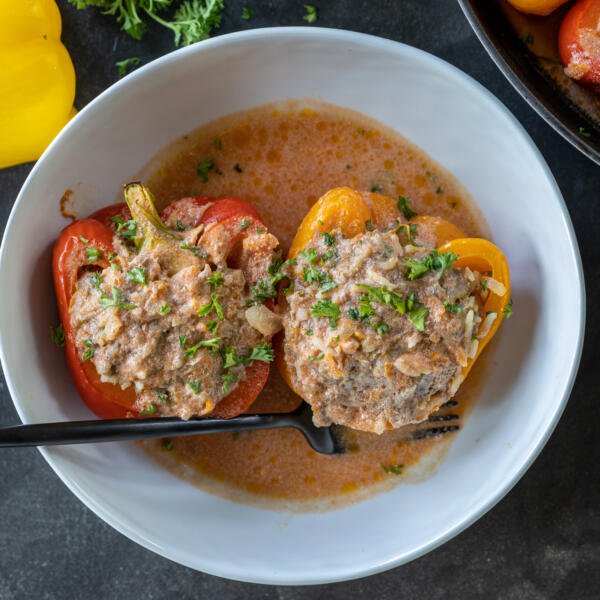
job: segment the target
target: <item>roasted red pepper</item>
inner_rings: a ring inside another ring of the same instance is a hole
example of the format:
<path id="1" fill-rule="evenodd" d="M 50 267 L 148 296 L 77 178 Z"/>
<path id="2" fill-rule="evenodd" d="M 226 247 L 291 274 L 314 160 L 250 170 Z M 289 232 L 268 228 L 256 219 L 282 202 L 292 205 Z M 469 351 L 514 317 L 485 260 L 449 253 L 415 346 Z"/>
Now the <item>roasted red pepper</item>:
<path id="1" fill-rule="evenodd" d="M 136 395 L 133 387 L 124 390 L 118 385 L 102 382 L 92 362 L 82 360 L 77 350 L 69 310 L 78 279 L 85 270 L 106 268 L 109 264 L 108 258 L 113 250 L 113 241 L 117 231 L 117 221 L 124 222 L 131 220 L 131 213 L 126 203 L 108 206 L 94 213 L 88 218 L 76 221 L 63 230 L 56 241 L 53 252 L 53 275 L 60 319 L 65 333 L 65 352 L 68 367 L 80 396 L 94 413 L 103 418 L 119 418 L 138 415 L 135 407 Z M 216 199 L 205 197 L 191 197 L 172 202 L 163 210 L 161 217 L 164 221 L 175 220 L 184 228 L 195 227 L 203 223 L 207 228 L 222 227 L 230 234 L 229 255 L 233 266 L 236 262 L 239 244 L 249 233 L 259 228 L 266 228 L 257 211 L 244 200 L 233 198 Z M 246 370 L 246 374 L 233 391 L 218 403 L 211 416 L 229 418 L 238 415 L 251 405 L 265 385 L 269 372 L 269 364 L 261 361 L 254 361 Z M 198 218 L 192 216 L 200 213 L 199 208 L 211 203 Z M 90 256 L 88 248 L 101 251 Z M 255 283 L 250 272 L 247 276 L 250 284 Z"/>

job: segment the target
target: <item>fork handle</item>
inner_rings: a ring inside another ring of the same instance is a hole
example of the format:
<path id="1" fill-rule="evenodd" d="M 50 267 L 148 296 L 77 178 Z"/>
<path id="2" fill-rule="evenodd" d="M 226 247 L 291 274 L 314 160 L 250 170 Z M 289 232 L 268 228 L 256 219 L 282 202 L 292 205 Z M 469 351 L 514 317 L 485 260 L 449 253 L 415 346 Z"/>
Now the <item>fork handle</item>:
<path id="1" fill-rule="evenodd" d="M 0 447 L 16 447 L 58 445 L 118 441 L 127 441 L 152 438 L 171 437 L 199 434 L 277 428 L 295 426 L 289 414 L 265 414 L 243 415 L 229 419 L 209 418 L 184 420 L 176 417 L 168 417 L 137 419 L 120 419 L 30 424 L 0 428 Z"/>

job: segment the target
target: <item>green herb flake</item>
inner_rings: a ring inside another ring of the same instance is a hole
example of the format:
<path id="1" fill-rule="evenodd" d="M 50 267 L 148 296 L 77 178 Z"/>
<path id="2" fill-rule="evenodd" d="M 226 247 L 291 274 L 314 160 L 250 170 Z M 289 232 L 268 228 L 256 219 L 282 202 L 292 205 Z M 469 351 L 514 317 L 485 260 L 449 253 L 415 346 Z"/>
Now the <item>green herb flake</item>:
<path id="1" fill-rule="evenodd" d="M 326 232 L 322 232 L 321 235 L 323 236 L 323 240 L 326 246 L 333 246 L 336 242 L 335 236 L 330 233 Z"/>
<path id="2" fill-rule="evenodd" d="M 90 281 L 93 287 L 99 290 L 102 282 L 102 278 L 99 272 L 95 272 L 90 275 Z"/>
<path id="3" fill-rule="evenodd" d="M 410 219 L 418 214 L 410 206 L 408 198 L 404 196 L 398 196 L 397 203 L 398 210 L 403 214 L 406 219 Z"/>
<path id="4" fill-rule="evenodd" d="M 251 352 L 246 361 L 259 361 L 269 363 L 274 360 L 274 352 L 272 347 L 270 343 L 265 342 L 254 347 Z"/>
<path id="5" fill-rule="evenodd" d="M 337 321 L 340 316 L 340 307 L 335 303 L 328 300 L 321 300 L 312 306 L 311 311 L 311 315 L 314 317 L 321 317 L 329 319 L 330 327 L 335 328 L 337 325 Z"/>
<path id="6" fill-rule="evenodd" d="M 316 23 L 318 19 L 318 10 L 317 6 L 305 4 L 304 7 L 306 12 L 303 18 L 307 23 L 312 24 Z"/>
<path id="7" fill-rule="evenodd" d="M 174 446 L 173 442 L 169 439 L 164 439 L 161 441 L 161 445 L 164 450 L 169 452 L 173 450 Z"/>
<path id="8" fill-rule="evenodd" d="M 407 278 L 411 281 L 421 277 L 431 271 L 438 271 L 440 277 L 459 257 L 452 252 L 439 253 L 435 250 L 429 255 L 425 256 L 421 259 L 410 258 L 403 264 L 407 271 Z"/>
<path id="9" fill-rule="evenodd" d="M 214 311 L 217 316 L 220 320 L 224 320 L 224 314 L 222 306 L 219 301 L 217 294 L 211 294 L 211 300 L 206 304 L 201 306 L 198 311 L 198 316 L 202 317 L 207 315 Z"/>
<path id="10" fill-rule="evenodd" d="M 163 403 L 167 403 L 170 399 L 170 395 L 168 391 L 163 389 L 157 388 L 154 391 L 156 395 L 158 400 Z"/>
<path id="11" fill-rule="evenodd" d="M 256 233 L 259 234 L 264 234 L 266 231 L 266 229 L 261 227 L 257 227 L 256 229 Z"/>
<path id="12" fill-rule="evenodd" d="M 400 464 L 391 464 L 389 465 L 381 464 L 381 466 L 384 472 L 388 474 L 392 474 L 397 476 L 401 475 L 403 471 L 404 465 Z"/>
<path id="13" fill-rule="evenodd" d="M 249 21 L 253 16 L 253 9 L 249 7 L 245 6 L 242 9 L 241 18 L 242 20 Z"/>
<path id="14" fill-rule="evenodd" d="M 103 252 L 101 249 L 94 247 L 86 247 L 85 252 L 89 263 L 93 263 L 99 260 L 103 256 Z"/>
<path id="15" fill-rule="evenodd" d="M 129 69 L 136 66 L 140 64 L 141 60 L 137 57 L 130 57 L 123 60 L 115 62 L 115 67 L 117 68 L 119 76 L 121 77 L 125 76 Z"/>
<path id="16" fill-rule="evenodd" d="M 162 315 L 166 315 L 170 313 L 171 312 L 171 308 L 170 307 L 167 303 L 163 303 L 160 308 L 158 312 Z"/>
<path id="17" fill-rule="evenodd" d="M 215 333 L 218 327 L 218 322 L 214 321 L 209 321 L 211 322 L 207 322 L 206 325 L 207 330 L 211 333 Z"/>
<path id="18" fill-rule="evenodd" d="M 201 390 L 202 385 L 200 380 L 194 380 L 188 382 L 188 385 L 192 390 L 195 394 L 199 394 Z"/>
<path id="19" fill-rule="evenodd" d="M 509 318 L 513 315 L 513 301 L 512 296 L 509 300 L 509 301 L 505 307 L 503 308 L 503 312 L 504 316 L 508 319 Z"/>
<path id="20" fill-rule="evenodd" d="M 379 322 L 374 326 L 374 330 L 379 334 L 381 335 L 387 333 L 389 330 L 389 326 L 383 322 Z"/>
<path id="21" fill-rule="evenodd" d="M 86 237 L 79 235 L 78 238 L 82 243 L 87 244 L 89 241 Z"/>
<path id="22" fill-rule="evenodd" d="M 186 242 L 181 242 L 179 248 L 190 251 L 195 256 L 200 259 L 204 259 L 208 258 L 208 253 L 202 248 L 198 246 L 191 246 Z"/>
<path id="23" fill-rule="evenodd" d="M 64 347 L 65 343 L 65 335 L 63 326 L 60 324 L 55 327 L 50 326 L 50 337 L 53 344 L 58 347 Z"/>
<path id="24" fill-rule="evenodd" d="M 231 389 L 231 388 L 237 381 L 237 376 L 231 373 L 226 373 L 222 375 L 222 387 L 223 393 L 227 394 Z"/>
<path id="25" fill-rule="evenodd" d="M 586 128 L 581 126 L 581 127 L 578 128 L 578 131 L 579 135 L 587 139 L 589 139 L 591 136 L 591 132 L 589 132 Z"/>
<path id="26" fill-rule="evenodd" d="M 186 358 L 190 359 L 194 358 L 197 352 L 201 348 L 206 348 L 214 352 L 218 350 L 221 341 L 221 337 L 215 337 L 210 339 L 202 340 L 193 346 L 185 349 L 184 353 Z"/>
<path id="27" fill-rule="evenodd" d="M 486 279 L 481 279 L 480 282 L 480 286 L 483 291 L 486 291 L 488 286 L 488 283 Z"/>
<path id="28" fill-rule="evenodd" d="M 386 286 L 383 286 L 379 288 L 363 284 L 359 284 L 358 287 L 366 291 L 367 301 L 374 300 L 386 305 L 393 309 L 400 314 L 404 314 L 406 311 L 406 303 L 403 297 L 399 294 L 391 290 L 388 290 Z M 360 301 L 364 303 L 363 297 Z M 360 318 L 364 318 L 362 314 Z"/>
<path id="29" fill-rule="evenodd" d="M 84 343 L 86 347 L 86 351 L 82 354 L 81 359 L 84 363 L 85 362 L 91 359 L 94 355 L 94 345 L 91 339 L 86 339 Z"/>
<path id="30" fill-rule="evenodd" d="M 209 178 L 209 172 L 215 169 L 215 163 L 213 158 L 206 158 L 199 162 L 197 166 L 197 174 L 200 179 L 203 183 L 207 183 Z"/>
<path id="31" fill-rule="evenodd" d="M 207 280 L 210 285 L 213 289 L 218 289 L 223 284 L 225 280 L 223 275 L 218 271 L 217 270 L 214 274 L 207 278 Z"/>
<path id="32" fill-rule="evenodd" d="M 216 150 L 221 151 L 222 149 L 222 141 L 221 139 L 217 137 L 218 138 L 214 138 L 213 142 L 213 146 L 214 146 Z"/>
<path id="33" fill-rule="evenodd" d="M 105 308 L 114 307 L 121 309 L 128 310 L 132 310 L 136 308 L 136 305 L 132 304 L 126 303 L 122 294 L 117 288 L 113 286 L 111 292 L 111 297 L 104 293 L 101 293 L 100 298 L 100 303 L 101 307 Z"/>
<path id="34" fill-rule="evenodd" d="M 458 314 L 462 311 L 461 307 L 459 303 L 455 303 L 445 302 L 444 306 L 446 311 L 452 314 Z"/>
<path id="35" fill-rule="evenodd" d="M 308 357 L 308 360 L 311 362 L 319 361 L 323 359 L 324 358 L 324 354 L 322 351 L 321 353 Z"/>
<path id="36" fill-rule="evenodd" d="M 305 332 L 307 336 L 312 336 L 314 332 L 313 329 L 307 329 Z"/>
<path id="37" fill-rule="evenodd" d="M 133 240 L 137 234 L 137 223 L 132 219 L 125 221 L 120 215 L 116 215 L 111 217 L 111 221 L 116 225 L 116 231 L 118 235 L 129 241 Z"/>
<path id="38" fill-rule="evenodd" d="M 439 195 L 443 194 L 444 192 L 442 187 L 438 186 L 435 191 L 436 194 Z"/>
<path id="39" fill-rule="evenodd" d="M 251 222 L 249 218 L 244 218 L 241 223 L 239 230 L 240 232 L 245 230 L 249 227 Z"/>
<path id="40" fill-rule="evenodd" d="M 365 222 L 365 230 L 371 232 L 375 230 L 375 227 L 370 219 Z"/>
<path id="41" fill-rule="evenodd" d="M 425 318 L 428 313 L 428 309 L 424 306 L 417 303 L 407 312 L 408 319 L 409 318 L 417 330 L 421 332 L 425 331 Z"/>
<path id="42" fill-rule="evenodd" d="M 178 338 L 180 347 L 185 347 L 189 339 L 187 336 L 179 336 Z"/>
<path id="43" fill-rule="evenodd" d="M 141 285 L 147 285 L 147 273 L 144 267 L 138 266 L 127 272 L 127 276 L 129 281 L 135 282 Z"/>
<path id="44" fill-rule="evenodd" d="M 152 415 L 156 414 L 157 410 L 155 405 L 153 403 L 149 403 L 146 408 L 141 411 L 140 410 L 140 415 Z"/>
<path id="45" fill-rule="evenodd" d="M 371 185 L 370 192 L 375 193 L 381 193 L 383 192 L 383 188 L 379 185 L 376 183 L 374 183 Z"/>

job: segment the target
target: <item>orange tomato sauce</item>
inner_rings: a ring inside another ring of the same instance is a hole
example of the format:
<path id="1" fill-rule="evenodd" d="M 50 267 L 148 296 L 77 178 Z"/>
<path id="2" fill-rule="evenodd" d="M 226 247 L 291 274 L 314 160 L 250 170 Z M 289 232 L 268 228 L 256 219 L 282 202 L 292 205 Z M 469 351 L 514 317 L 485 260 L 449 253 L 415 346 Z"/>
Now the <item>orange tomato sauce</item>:
<path id="1" fill-rule="evenodd" d="M 359 113 L 328 104 L 309 100 L 285 102 L 262 106 L 208 123 L 161 151 L 139 174 L 162 205 L 186 195 L 240 196 L 256 206 L 271 231 L 286 251 L 302 218 L 319 197 L 333 187 L 348 186 L 361 190 L 377 190 L 392 197 L 404 194 L 418 213 L 436 215 L 452 221 L 469 236 L 490 237 L 488 226 L 464 187 L 446 170 L 398 133 Z M 204 489 L 235 500 L 275 507 L 292 507 L 299 510 L 331 507 L 356 501 L 404 482 L 419 479 L 435 468 L 456 433 L 419 440 L 410 438 L 414 426 L 380 435 L 350 431 L 340 432 L 349 451 L 339 456 L 322 456 L 311 450 L 300 433 L 291 429 L 206 435 L 143 443 L 150 454 L 172 471 Z M 255 412 L 282 412 L 294 409 L 300 401 L 273 367 L 267 384 L 251 410 Z M 485 366 L 480 359 L 457 395 L 458 405 L 444 411 L 462 418 L 477 396 L 478 383 Z M 197 172 L 199 162 L 210 159 L 214 164 L 205 183 Z"/>

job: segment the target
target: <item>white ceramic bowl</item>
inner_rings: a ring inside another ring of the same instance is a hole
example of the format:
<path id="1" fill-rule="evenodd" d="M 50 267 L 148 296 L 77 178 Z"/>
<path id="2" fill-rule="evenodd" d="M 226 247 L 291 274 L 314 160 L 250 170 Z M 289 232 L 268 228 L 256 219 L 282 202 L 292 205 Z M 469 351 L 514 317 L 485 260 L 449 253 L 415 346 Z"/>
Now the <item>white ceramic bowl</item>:
<path id="1" fill-rule="evenodd" d="M 24 423 L 89 418 L 90 414 L 76 395 L 61 354 L 49 342 L 48 329 L 56 320 L 51 280 L 50 249 L 64 223 L 56 204 L 66 188 L 74 188 L 81 215 L 114 201 L 123 183 L 167 143 L 203 123 L 229 113 L 279 99 L 314 97 L 358 110 L 400 131 L 454 173 L 477 199 L 511 265 L 515 311 L 492 348 L 481 400 L 451 447 L 449 454 L 431 478 L 418 484 L 404 485 L 359 504 L 326 513 L 284 514 L 233 503 L 203 492 L 176 478 L 144 456 L 132 443 L 48 448 L 41 453 L 73 493 L 105 521 L 140 544 L 179 563 L 220 576 L 255 582 L 297 584 L 328 582 L 368 575 L 402 564 L 438 546 L 475 521 L 511 488 L 538 454 L 556 424 L 569 395 L 580 354 L 584 321 L 584 288 L 579 254 L 567 210 L 547 165 L 527 134 L 501 103 L 469 77 L 443 61 L 406 45 L 360 34 L 315 28 L 260 29 L 224 36 L 169 54 L 116 83 L 77 115 L 52 144 L 30 174 L 13 209 L 4 238 L 0 258 L 1 303 L 0 324 L 2 364 L 16 408 Z"/>

